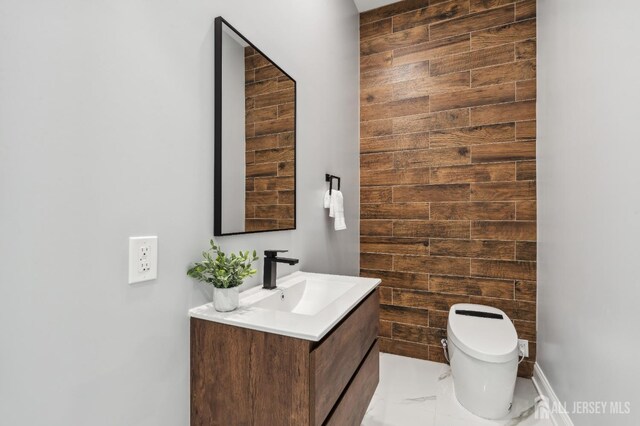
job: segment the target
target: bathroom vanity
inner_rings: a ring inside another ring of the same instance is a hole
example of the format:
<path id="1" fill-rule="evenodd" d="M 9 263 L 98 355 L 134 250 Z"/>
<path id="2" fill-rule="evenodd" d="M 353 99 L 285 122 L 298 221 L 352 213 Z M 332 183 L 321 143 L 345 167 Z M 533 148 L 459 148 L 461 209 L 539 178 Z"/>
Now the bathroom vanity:
<path id="1" fill-rule="evenodd" d="M 376 288 L 380 281 L 376 279 L 297 272 L 279 280 L 275 290 L 254 288 L 240 294 L 240 309 L 227 313 L 216 312 L 211 303 L 191 310 L 191 425 L 360 425 L 378 383 L 379 373 L 378 320 L 379 302 Z"/>

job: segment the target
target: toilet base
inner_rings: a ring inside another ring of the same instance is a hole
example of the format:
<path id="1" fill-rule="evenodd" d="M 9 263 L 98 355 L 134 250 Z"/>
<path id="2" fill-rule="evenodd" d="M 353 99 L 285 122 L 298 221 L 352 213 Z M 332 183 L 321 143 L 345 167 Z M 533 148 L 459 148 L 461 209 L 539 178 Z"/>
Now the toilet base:
<path id="1" fill-rule="evenodd" d="M 517 355 L 510 361 L 499 363 L 493 363 L 479 360 L 471 357 L 458 348 L 450 339 L 448 345 L 448 350 L 454 386 L 454 392 L 459 403 L 472 413 L 486 419 L 499 419 L 508 415 L 511 408 L 517 375 L 518 359 Z"/>

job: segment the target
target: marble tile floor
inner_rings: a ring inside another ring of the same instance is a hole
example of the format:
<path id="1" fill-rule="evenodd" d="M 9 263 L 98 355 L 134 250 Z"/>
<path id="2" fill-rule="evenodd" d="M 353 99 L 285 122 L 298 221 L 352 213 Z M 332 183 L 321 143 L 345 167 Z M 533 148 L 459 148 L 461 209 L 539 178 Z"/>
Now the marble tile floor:
<path id="1" fill-rule="evenodd" d="M 459 404 L 453 392 L 453 383 L 448 365 L 383 353 L 380 353 L 380 382 L 363 421 L 362 426 L 484 426 L 498 425 L 505 426 L 553 426 L 552 420 L 537 420 L 534 415 L 535 399 L 538 394 L 531 380 L 518 378 L 511 413 L 505 419 L 494 421 L 483 419 L 472 414 Z"/>

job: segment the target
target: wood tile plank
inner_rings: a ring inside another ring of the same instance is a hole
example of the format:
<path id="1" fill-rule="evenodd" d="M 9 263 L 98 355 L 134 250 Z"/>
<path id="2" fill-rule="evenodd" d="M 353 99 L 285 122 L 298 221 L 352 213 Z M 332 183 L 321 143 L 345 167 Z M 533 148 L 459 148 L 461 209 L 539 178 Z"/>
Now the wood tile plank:
<path id="1" fill-rule="evenodd" d="M 274 92 L 277 91 L 278 85 L 277 79 L 272 79 L 259 82 L 246 84 L 245 87 L 245 97 L 253 97 L 261 94 Z"/>
<path id="2" fill-rule="evenodd" d="M 525 161 L 521 162 L 516 162 L 516 180 L 536 180 L 536 161 Z"/>
<path id="3" fill-rule="evenodd" d="M 387 203 L 392 202 L 392 187 L 367 187 L 365 188 L 361 188 L 360 195 L 360 201 L 362 204 L 369 203 Z"/>
<path id="4" fill-rule="evenodd" d="M 470 116 L 470 124 L 475 125 L 494 124 L 496 123 L 535 120 L 536 115 L 535 101 L 521 101 L 516 102 L 476 107 L 471 109 Z"/>
<path id="5" fill-rule="evenodd" d="M 360 73 L 362 74 L 368 71 L 373 71 L 391 67 L 393 58 L 393 55 L 391 51 L 387 51 L 379 53 L 360 57 Z"/>
<path id="6" fill-rule="evenodd" d="M 389 67 L 377 68 L 361 74 L 360 84 L 361 88 L 374 87 L 406 81 L 429 76 L 429 61 L 424 61 Z"/>
<path id="7" fill-rule="evenodd" d="M 420 26 L 402 31 L 396 32 L 390 34 L 364 40 L 360 44 L 360 54 L 364 56 L 391 50 L 408 46 L 429 41 L 429 28 L 425 26 Z"/>
<path id="8" fill-rule="evenodd" d="M 382 120 L 370 121 L 361 123 L 360 128 L 360 134 L 362 138 L 367 138 L 383 136 L 390 135 L 393 133 L 393 124 L 392 120 L 388 119 L 384 119 Z"/>
<path id="9" fill-rule="evenodd" d="M 469 183 L 480 182 L 503 181 L 510 181 L 515 180 L 516 174 L 516 167 L 508 163 L 500 163 L 498 164 L 478 164 L 458 166 L 442 167 L 435 167 L 431 168 L 430 182 L 433 184 L 456 183 Z"/>
<path id="10" fill-rule="evenodd" d="M 428 6 L 430 2 L 429 0 L 406 0 L 401 2 L 397 2 L 381 7 L 364 12 L 360 14 L 360 25 L 362 25 L 387 18 L 414 10 L 424 8 Z"/>
<path id="11" fill-rule="evenodd" d="M 536 79 L 532 79 L 530 80 L 520 81 L 516 82 L 516 100 L 520 101 L 521 100 L 525 100 L 536 99 L 537 95 Z"/>
<path id="12" fill-rule="evenodd" d="M 418 273 L 411 273 L 394 271 L 366 270 L 361 270 L 360 277 L 380 278 L 382 281 L 382 285 L 395 288 L 422 289 L 427 291 L 429 284 L 429 275 Z"/>
<path id="13" fill-rule="evenodd" d="M 255 211 L 255 218 L 271 219 L 293 218 L 294 205 L 257 205 Z"/>
<path id="14" fill-rule="evenodd" d="M 506 25 L 475 32 L 471 34 L 471 46 L 473 50 L 486 48 L 508 43 L 518 42 L 536 37 L 536 19 L 529 19 L 531 20 L 522 21 Z"/>
<path id="15" fill-rule="evenodd" d="M 471 239 L 504 240 L 535 241 L 537 234 L 535 221 L 473 221 L 471 224 Z"/>
<path id="16" fill-rule="evenodd" d="M 430 310 L 429 313 L 429 327 L 445 329 L 447 328 L 448 316 L 449 312 L 445 310 Z M 431 275 L 431 277 L 436 277 L 436 275 Z M 451 278 L 456 278 L 454 277 L 448 277 Z"/>
<path id="17" fill-rule="evenodd" d="M 416 133 L 386 136 L 374 138 L 362 138 L 360 142 L 360 152 L 365 153 L 408 150 L 423 149 L 428 149 L 430 144 L 428 132 L 423 132 L 421 133 Z"/>
<path id="18" fill-rule="evenodd" d="M 468 201 L 470 197 L 470 186 L 467 184 L 444 184 L 440 185 L 430 185 L 398 186 L 392 188 L 392 199 L 394 203 L 411 202 L 428 202 L 451 201 Z"/>
<path id="19" fill-rule="evenodd" d="M 470 82 L 470 72 L 466 71 L 436 76 L 427 76 L 420 78 L 395 83 L 390 86 L 391 94 L 392 99 L 397 100 L 433 95 L 440 93 L 445 93 L 452 90 L 469 88 Z M 379 99 L 384 97 L 378 92 L 377 97 Z"/>
<path id="20" fill-rule="evenodd" d="M 429 220 L 429 203 L 396 203 L 388 204 L 384 204 L 361 204 L 361 218 L 366 219 L 416 219 Z"/>
<path id="21" fill-rule="evenodd" d="M 393 323 L 392 328 L 392 332 L 393 338 L 397 340 L 413 342 L 427 345 L 429 344 L 434 346 L 440 344 L 441 339 L 446 338 L 446 331 L 442 329 L 411 325 L 403 324 Z"/>
<path id="22" fill-rule="evenodd" d="M 470 10 L 472 13 L 479 12 L 498 7 L 510 4 L 514 2 L 514 0 L 470 0 Z"/>
<path id="23" fill-rule="evenodd" d="M 431 203 L 430 208 L 430 216 L 432 220 L 512 220 L 516 218 L 516 208 L 514 202 L 463 202 L 441 203 Z"/>
<path id="24" fill-rule="evenodd" d="M 516 201 L 516 220 L 531 220 L 535 221 L 537 215 L 536 200 L 530 201 Z"/>
<path id="25" fill-rule="evenodd" d="M 503 24 L 506 24 L 514 21 L 514 5 L 510 4 L 499 8 L 469 15 L 430 25 L 430 31 L 432 40 L 448 37 L 492 27 Z"/>
<path id="26" fill-rule="evenodd" d="M 524 142 L 520 142 L 480 145 L 471 147 L 471 163 L 487 163 L 494 162 L 517 161 L 532 160 L 536 158 L 536 145 L 535 141 L 528 141 Z"/>
<path id="27" fill-rule="evenodd" d="M 392 322 L 379 320 L 379 336 L 382 337 L 391 338 L 392 336 Z M 385 304 L 390 304 L 390 302 L 385 301 Z M 382 303 L 382 299 L 381 297 L 381 301 Z"/>
<path id="28" fill-rule="evenodd" d="M 268 149 L 277 148 L 278 146 L 278 136 L 274 134 L 268 135 L 256 137 L 248 138 L 246 140 L 246 151 L 252 151 Z"/>
<path id="29" fill-rule="evenodd" d="M 536 261 L 537 255 L 537 246 L 536 242 L 524 241 L 517 241 L 516 244 L 516 259 L 521 260 Z"/>
<path id="30" fill-rule="evenodd" d="M 536 0 L 524 0 L 516 3 L 516 9 L 515 16 L 517 21 L 519 21 L 534 18 L 536 17 Z"/>
<path id="31" fill-rule="evenodd" d="M 422 132 L 468 126 L 470 122 L 469 115 L 469 110 L 465 108 L 466 109 L 450 110 L 428 114 L 397 118 L 392 120 L 392 132 L 395 134 Z"/>
<path id="32" fill-rule="evenodd" d="M 380 305 L 380 319 L 384 321 L 418 325 L 424 325 L 428 324 L 428 310 L 424 309 L 418 309 L 402 306 Z"/>
<path id="33" fill-rule="evenodd" d="M 360 236 L 391 236 L 393 233 L 393 221 L 389 220 L 369 220 L 362 219 L 360 222 Z"/>
<path id="34" fill-rule="evenodd" d="M 394 153 L 390 152 L 377 152 L 379 153 L 362 154 L 360 157 L 360 168 L 364 170 L 380 170 L 393 169 L 395 164 L 394 159 Z"/>
<path id="35" fill-rule="evenodd" d="M 365 105 L 361 106 L 361 112 L 360 117 L 361 121 L 375 120 L 400 117 L 402 116 L 422 114 L 429 112 L 429 96 L 421 96 L 423 97 L 418 97 L 406 99 L 383 103 L 378 103 L 370 105 Z"/>
<path id="36" fill-rule="evenodd" d="M 514 325 L 516 329 L 518 335 L 520 339 L 524 339 L 532 341 L 536 341 L 536 323 L 534 322 L 528 321 L 514 320 Z"/>
<path id="37" fill-rule="evenodd" d="M 468 164 L 470 161 L 470 154 L 468 149 L 464 147 L 462 148 L 447 148 L 437 149 L 415 150 L 400 151 L 393 154 L 393 167 L 396 169 L 424 168 L 424 167 L 463 164 Z"/>
<path id="38" fill-rule="evenodd" d="M 534 79 L 536 76 L 536 60 L 528 60 L 526 61 L 521 61 L 478 69 L 471 71 L 471 83 L 472 87 L 488 86 L 493 85 L 500 84 L 522 80 Z"/>
<path id="39" fill-rule="evenodd" d="M 534 120 L 532 121 L 528 121 L 520 122 L 516 123 L 516 139 L 536 139 L 536 121 Z"/>
<path id="40" fill-rule="evenodd" d="M 430 111 L 433 112 L 468 107 L 472 107 L 497 103 L 512 102 L 516 100 L 516 87 L 512 84 L 500 84 L 486 87 L 474 88 L 431 95 L 430 100 Z"/>
<path id="41" fill-rule="evenodd" d="M 469 222 L 465 221 L 442 221 L 398 220 L 393 222 L 393 236 L 398 237 L 416 237 L 439 238 L 470 238 Z"/>
<path id="42" fill-rule="evenodd" d="M 259 164 L 247 165 L 245 173 L 247 177 L 270 176 L 277 176 L 277 163 L 265 163 L 263 164 Z"/>
<path id="43" fill-rule="evenodd" d="M 277 204 L 278 196 L 278 191 L 266 191 L 262 192 L 245 192 L 245 203 L 250 205 L 271 204 Z"/>
<path id="44" fill-rule="evenodd" d="M 507 201 L 536 200 L 536 187 L 535 182 L 529 181 L 517 181 L 515 182 L 476 183 L 471 184 L 471 201 Z"/>
<path id="45" fill-rule="evenodd" d="M 431 275 L 429 282 L 429 290 L 432 292 L 458 294 L 472 296 L 480 296 L 507 299 L 512 299 L 514 296 L 514 280 L 508 280 L 491 279 L 483 278 L 447 276 Z"/>
<path id="46" fill-rule="evenodd" d="M 428 167 L 424 168 L 416 168 L 397 170 L 399 169 L 383 170 L 369 170 L 361 169 L 360 182 L 363 187 L 367 186 L 406 185 L 427 184 L 430 182 L 429 169 Z"/>
<path id="47" fill-rule="evenodd" d="M 470 51 L 470 37 L 469 33 L 449 38 L 431 41 L 396 49 L 392 51 L 393 55 L 393 66 L 422 61 L 426 61 L 453 54 L 461 53 Z"/>
<path id="48" fill-rule="evenodd" d="M 362 236 L 360 239 L 360 252 L 365 253 L 404 254 L 429 255 L 429 238 L 408 238 L 386 237 L 378 237 Z"/>
<path id="49" fill-rule="evenodd" d="M 430 310 L 448 311 L 452 305 L 459 303 L 469 303 L 469 296 L 452 294 L 440 294 L 436 293 L 412 290 L 394 289 L 393 294 L 394 300 L 397 305 Z"/>
<path id="50" fill-rule="evenodd" d="M 442 75 L 454 72 L 466 71 L 489 66 L 513 62 L 515 57 L 514 48 L 513 44 L 502 45 L 480 50 L 471 51 L 454 55 L 446 56 L 432 59 L 430 63 L 430 76 Z"/>
<path id="51" fill-rule="evenodd" d="M 371 269 L 375 270 L 379 269 L 386 270 L 391 270 L 393 267 L 393 257 L 392 255 L 376 253 L 360 253 L 360 267 L 364 269 Z"/>
<path id="52" fill-rule="evenodd" d="M 527 281 L 519 280 L 515 282 L 515 296 L 516 300 L 523 300 L 528 301 L 535 302 L 537 297 L 537 286 L 535 281 Z"/>
<path id="53" fill-rule="evenodd" d="M 393 85 L 385 85 L 383 86 L 372 86 L 364 88 L 361 88 L 360 100 L 361 104 L 361 109 L 368 105 L 375 104 L 385 103 L 390 102 L 394 100 L 393 93 Z"/>
<path id="54" fill-rule="evenodd" d="M 255 104 L 255 108 L 260 108 L 292 102 L 294 102 L 295 98 L 295 94 L 293 90 L 288 89 L 275 92 L 267 93 L 260 95 L 254 97 Z"/>
<path id="55" fill-rule="evenodd" d="M 509 279 L 536 280 L 536 262 L 514 261 L 486 260 L 482 259 L 471 259 L 471 275 L 481 277 L 504 278 Z"/>
<path id="56" fill-rule="evenodd" d="M 293 190 L 295 185 L 294 178 L 292 177 L 257 177 L 254 181 L 254 191 L 279 190 Z M 277 171 L 277 163 L 268 163 L 275 165 Z M 265 166 L 268 164 L 264 164 L 260 166 Z M 247 171 L 249 168 L 247 166 Z"/>
<path id="57" fill-rule="evenodd" d="M 528 40 L 520 41 L 515 43 L 516 60 L 520 60 L 535 59 L 536 57 L 536 39 L 530 39 Z"/>
<path id="58" fill-rule="evenodd" d="M 287 117 L 285 118 L 279 118 L 279 119 L 260 122 L 255 123 L 255 135 L 258 136 L 277 133 L 288 132 L 292 130 L 295 125 L 295 121 L 294 117 Z"/>
<path id="59" fill-rule="evenodd" d="M 430 137 L 430 148 L 437 148 L 459 146 L 468 146 L 481 144 L 514 141 L 516 132 L 516 123 L 506 123 L 504 124 L 498 124 L 461 128 L 431 132 Z"/>
<path id="60" fill-rule="evenodd" d="M 430 256 L 437 256 L 462 257 L 510 260 L 514 260 L 515 247 L 514 243 L 510 241 L 499 241 L 472 239 L 473 240 L 450 239 L 432 239 L 430 241 Z M 473 235 L 473 229 L 472 228 L 472 238 L 478 238 Z M 521 259 L 525 261 L 531 259 Z"/>
<path id="61" fill-rule="evenodd" d="M 385 19 L 365 24 L 360 26 L 360 41 L 363 41 L 372 38 L 391 33 L 392 31 L 392 17 Z"/>
<path id="62" fill-rule="evenodd" d="M 436 22 L 463 16 L 469 13 L 469 4 L 468 0 L 453 0 L 431 5 L 425 8 L 416 10 L 393 16 L 393 31 L 395 32 L 419 26 L 431 24 Z"/>
<path id="63" fill-rule="evenodd" d="M 278 148 L 256 151 L 255 152 L 255 163 L 264 163 L 288 161 L 293 161 L 295 155 L 293 147 L 286 147 L 284 148 Z"/>

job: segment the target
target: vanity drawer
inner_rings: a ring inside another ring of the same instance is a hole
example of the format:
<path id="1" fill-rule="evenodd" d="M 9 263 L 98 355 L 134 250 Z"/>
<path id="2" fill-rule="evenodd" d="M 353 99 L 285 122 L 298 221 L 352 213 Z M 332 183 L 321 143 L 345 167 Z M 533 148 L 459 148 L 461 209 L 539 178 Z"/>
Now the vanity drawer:
<path id="1" fill-rule="evenodd" d="M 311 404 L 311 419 L 315 425 L 322 425 L 359 367 L 377 337 L 378 332 L 379 300 L 377 291 L 373 291 L 354 311 L 311 352 L 310 366 Z"/>
<path id="2" fill-rule="evenodd" d="M 377 339 L 346 391 L 341 398 L 326 424 L 328 426 L 356 426 L 360 425 L 379 382 L 379 344 Z"/>

